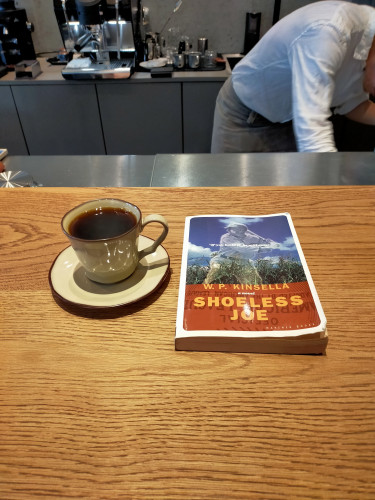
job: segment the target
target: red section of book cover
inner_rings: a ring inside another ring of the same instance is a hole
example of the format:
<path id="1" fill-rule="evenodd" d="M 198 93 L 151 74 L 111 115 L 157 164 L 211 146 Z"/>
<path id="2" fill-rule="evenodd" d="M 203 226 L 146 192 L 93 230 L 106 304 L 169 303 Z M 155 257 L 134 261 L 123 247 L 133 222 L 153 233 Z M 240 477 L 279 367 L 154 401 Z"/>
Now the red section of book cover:
<path id="1" fill-rule="evenodd" d="M 247 331 L 300 330 L 319 326 L 321 322 L 308 282 L 305 281 L 281 284 L 253 285 L 231 284 L 206 284 L 186 285 L 184 317 L 183 325 L 185 330 L 192 331 L 196 330 L 205 331 Z"/>

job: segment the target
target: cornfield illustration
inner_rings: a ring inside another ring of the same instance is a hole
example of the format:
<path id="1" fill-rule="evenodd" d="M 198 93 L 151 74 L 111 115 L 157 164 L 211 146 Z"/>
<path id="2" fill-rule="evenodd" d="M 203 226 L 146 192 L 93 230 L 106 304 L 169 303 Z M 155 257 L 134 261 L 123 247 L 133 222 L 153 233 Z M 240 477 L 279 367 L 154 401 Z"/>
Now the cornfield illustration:
<path id="1" fill-rule="evenodd" d="M 252 265 L 244 265 L 242 261 L 235 259 L 225 262 L 221 262 L 219 267 L 215 269 L 214 278 L 209 280 L 210 283 L 219 284 L 265 284 L 288 283 L 306 281 L 306 278 L 302 264 L 297 259 L 289 257 L 279 257 L 276 264 L 269 259 L 259 259 Z M 192 264 L 187 267 L 186 284 L 200 284 L 204 283 L 211 270 L 209 265 Z"/>

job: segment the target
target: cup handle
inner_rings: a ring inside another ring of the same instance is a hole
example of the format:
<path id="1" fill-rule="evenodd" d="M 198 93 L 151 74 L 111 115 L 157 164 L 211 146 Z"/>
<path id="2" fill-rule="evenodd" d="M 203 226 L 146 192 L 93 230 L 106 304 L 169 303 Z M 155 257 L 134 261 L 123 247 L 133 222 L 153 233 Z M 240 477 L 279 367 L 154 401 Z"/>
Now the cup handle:
<path id="1" fill-rule="evenodd" d="M 164 240 L 168 234 L 169 228 L 167 220 L 163 216 L 156 214 L 152 214 L 145 217 L 142 221 L 141 228 L 141 233 L 145 226 L 150 223 L 155 222 L 159 223 L 163 226 L 163 230 L 160 236 L 156 239 L 152 245 L 147 248 L 140 251 L 139 254 L 139 260 L 148 255 L 154 252 L 157 248 Z"/>

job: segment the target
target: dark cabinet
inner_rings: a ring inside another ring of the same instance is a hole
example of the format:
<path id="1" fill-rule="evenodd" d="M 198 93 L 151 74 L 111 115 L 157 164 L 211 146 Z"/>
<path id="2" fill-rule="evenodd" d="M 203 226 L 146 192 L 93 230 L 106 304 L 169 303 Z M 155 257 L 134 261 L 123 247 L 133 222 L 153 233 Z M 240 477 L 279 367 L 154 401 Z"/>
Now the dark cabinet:
<path id="1" fill-rule="evenodd" d="M 64 155 L 87 154 L 96 155 L 105 154 L 105 149 L 97 101 L 95 85 L 34 85 L 15 85 L 12 89 L 20 120 L 30 155 Z"/>
<path id="2" fill-rule="evenodd" d="M 97 84 L 98 98 L 107 154 L 138 154 L 179 153 L 183 152 L 181 96 L 181 83 L 140 83 L 136 82 L 123 85 L 109 84 Z"/>
<path id="3" fill-rule="evenodd" d="M 10 154 L 51 155 L 142 155 L 196 153 L 210 153 L 212 124 L 216 98 L 223 81 L 205 82 L 178 82 L 132 81 L 123 83 L 108 82 L 82 83 L 49 83 L 35 84 L 31 82 L 0 87 L 0 147 L 7 147 Z"/>
<path id="4" fill-rule="evenodd" d="M 213 119 L 216 100 L 217 95 L 224 82 L 191 82 L 183 83 L 183 115 L 184 137 L 184 153 L 210 153 L 211 139 Z"/>
<path id="5" fill-rule="evenodd" d="M 10 85 L 8 86 L 0 86 L 0 147 L 8 149 L 9 154 L 16 155 L 28 155 L 28 151 L 19 120 Z"/>

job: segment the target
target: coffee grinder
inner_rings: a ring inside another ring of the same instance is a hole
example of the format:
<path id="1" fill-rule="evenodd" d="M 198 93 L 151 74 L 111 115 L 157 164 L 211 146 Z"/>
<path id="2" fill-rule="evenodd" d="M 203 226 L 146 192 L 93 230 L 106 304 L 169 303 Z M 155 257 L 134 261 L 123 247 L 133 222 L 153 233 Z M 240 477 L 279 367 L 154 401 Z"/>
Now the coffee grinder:
<path id="1" fill-rule="evenodd" d="M 9 70 L 13 70 L 16 64 L 23 60 L 32 60 L 36 59 L 31 33 L 33 29 L 32 25 L 28 21 L 25 9 L 19 9 L 15 7 L 14 0 L 0 0 L 0 64 Z"/>

